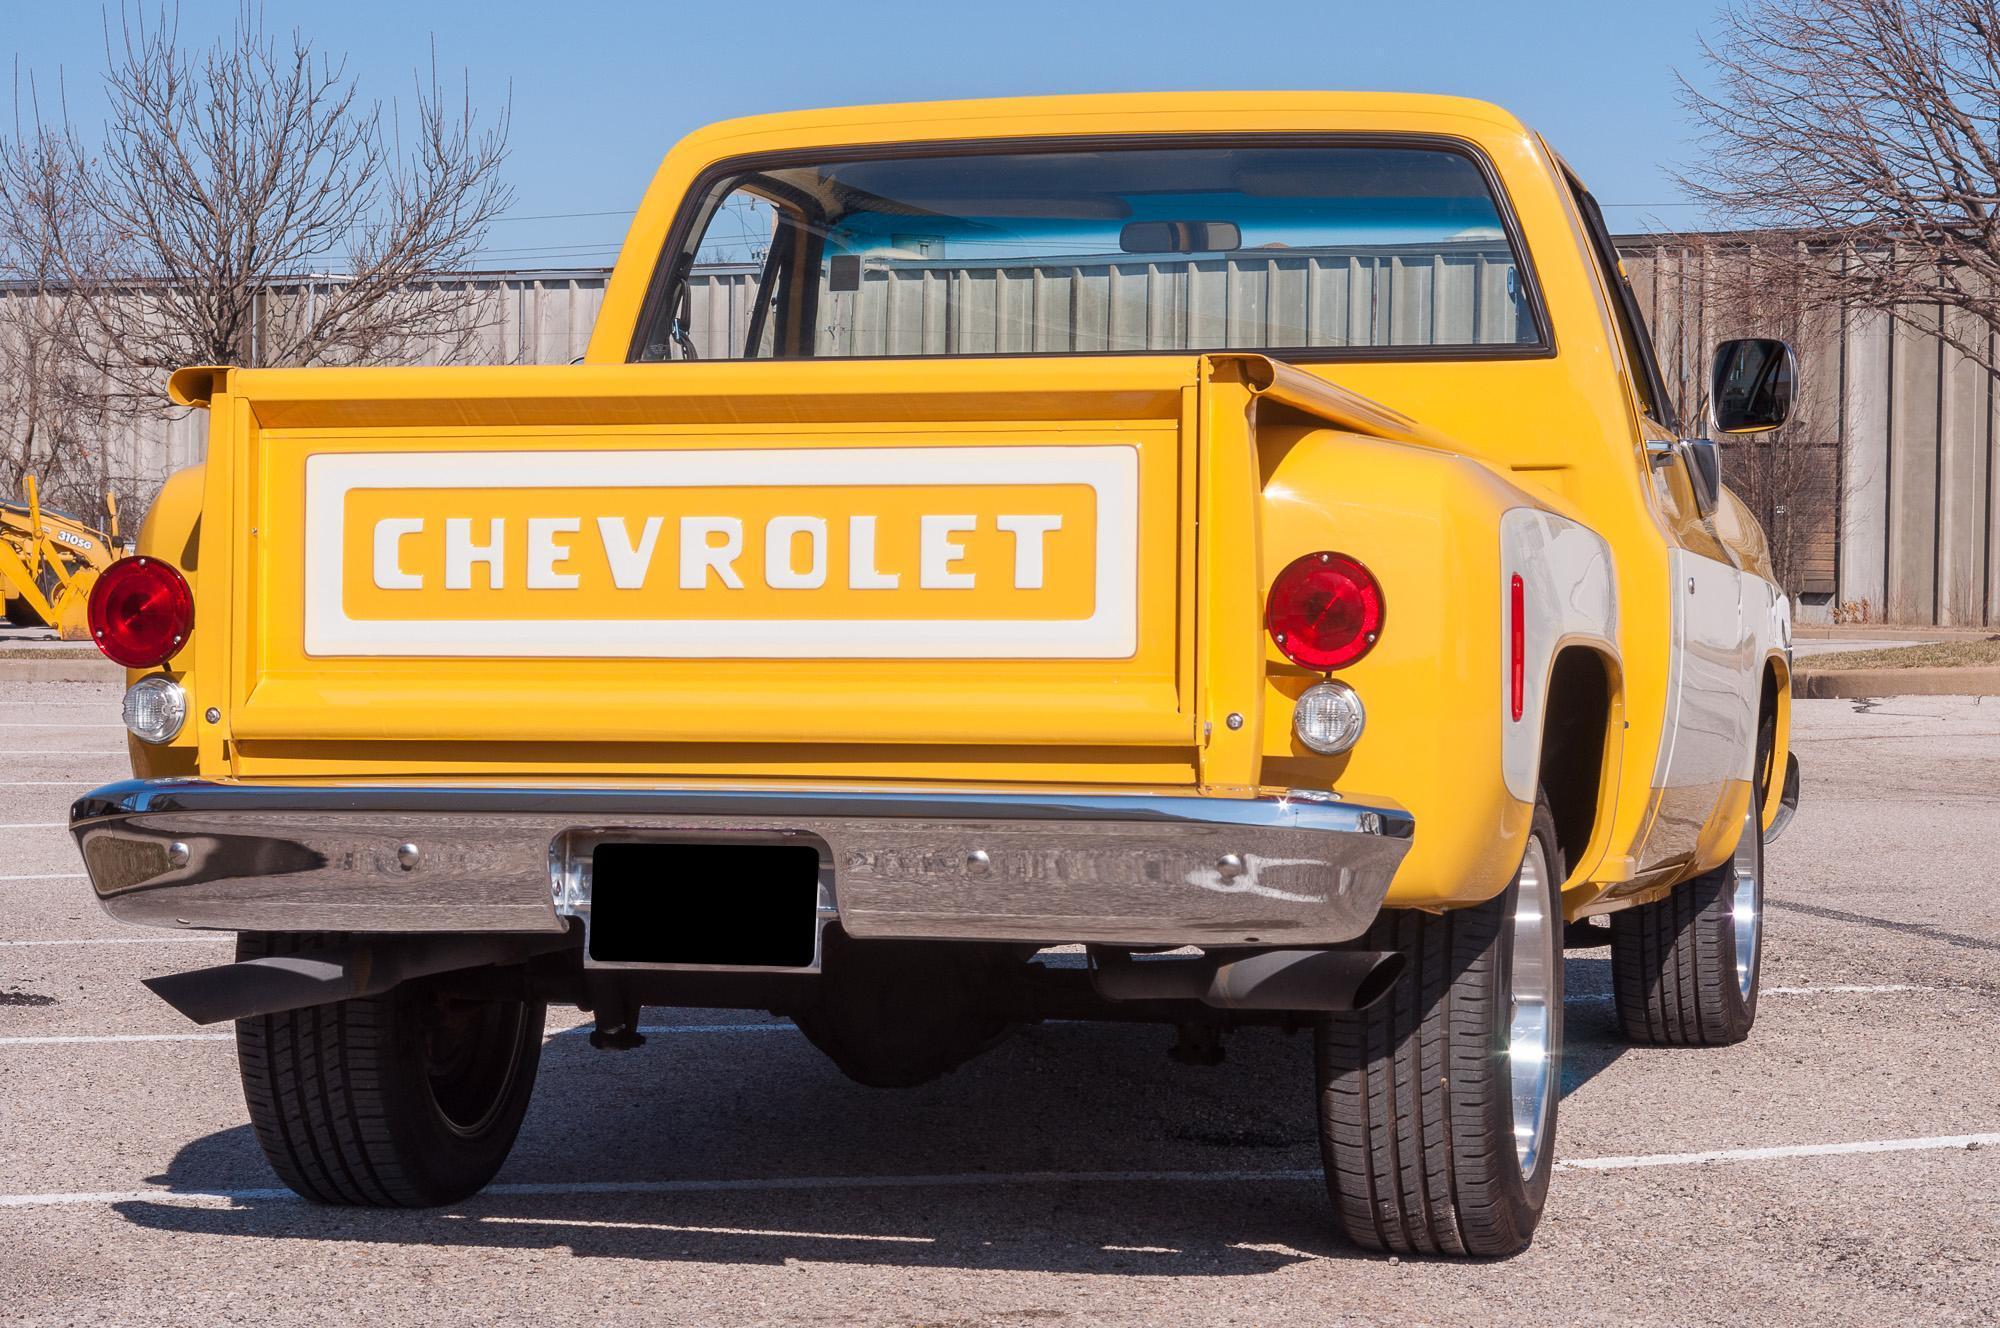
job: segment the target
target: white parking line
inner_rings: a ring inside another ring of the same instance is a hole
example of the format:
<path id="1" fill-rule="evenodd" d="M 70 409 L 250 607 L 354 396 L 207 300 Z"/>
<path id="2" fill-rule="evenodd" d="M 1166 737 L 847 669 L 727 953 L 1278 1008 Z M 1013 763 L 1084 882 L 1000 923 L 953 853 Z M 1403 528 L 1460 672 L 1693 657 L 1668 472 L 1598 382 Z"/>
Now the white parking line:
<path id="1" fill-rule="evenodd" d="M 1771 986 L 1762 988 L 1764 994 L 1796 995 L 1851 994 L 1883 994 L 1954 990 L 1951 986 L 1915 984 L 1850 985 L 1844 984 L 1813 986 Z"/>
<path id="2" fill-rule="evenodd" d="M 194 936 L 176 935 L 157 937 L 136 937 L 26 940 L 0 940 L 0 948 L 23 948 L 128 945 L 215 944 L 234 940 L 233 932 Z"/>
<path id="3" fill-rule="evenodd" d="M 87 875 L 80 873 L 55 873 L 46 874 L 0 875 L 0 882 L 11 882 L 45 880 L 82 880 L 87 879 Z"/>
<path id="4" fill-rule="evenodd" d="M 1766 986 L 1761 988 L 1761 995 L 1811 996 L 1839 994 L 1868 994 L 1873 995 L 1961 990 L 1951 985 L 1903 984 L 1861 985 L 1834 984 L 1806 986 Z M 1565 998 L 1570 1001 L 1585 1003 L 1609 1003 L 1615 999 L 1612 993 L 1578 993 Z"/>
<path id="5" fill-rule="evenodd" d="M 20 823 L 0 824 L 0 830 L 35 829 L 68 829 L 68 822 L 52 822 L 50 823 Z"/>
<path id="6" fill-rule="evenodd" d="M 490 1198 L 655 1195 L 857 1189 L 979 1188 L 1048 1185 L 1242 1183 L 1320 1183 L 1324 1177 L 1319 1169 L 1258 1171 L 1145 1170 L 1092 1172 L 1049 1171 L 882 1176 L 788 1177 L 637 1181 L 512 1183 L 491 1184 L 480 1194 Z M 1872 1153 L 1984 1149 L 2000 1145 L 2000 1132 L 1724 1150 L 1705 1152 L 1557 1160 L 1556 1169 L 1598 1171 L 1779 1160 Z M 247 1202 L 297 1202 L 297 1196 L 283 1188 L 183 1190 L 156 1188 L 121 1191 L 0 1195 L 0 1207 L 93 1206 L 146 1201 L 224 1208 Z M 514 1219 L 531 1225 L 535 1218 Z"/>
<path id="7" fill-rule="evenodd" d="M 0 1037 L 0 1047 L 17 1046 L 67 1045 L 173 1042 L 208 1042 L 233 1040 L 234 1034 L 226 1032 L 183 1032 L 151 1034 L 48 1035 L 27 1035 Z M 796 1026 L 786 1023 L 664 1025 L 641 1025 L 637 1031 L 645 1035 L 781 1032 L 796 1032 Z M 557 1037 L 582 1035 L 591 1028 L 587 1023 L 548 1031 L 544 1040 Z"/>
<path id="8" fill-rule="evenodd" d="M 780 1238 L 934 1245 L 937 1238 L 926 1236 L 799 1231 L 793 1230 L 684 1225 L 644 1222 L 482 1215 L 473 1219 L 483 1225 L 525 1225 L 573 1228 L 654 1231 L 673 1233 L 776 1237 Z"/>
<path id="9" fill-rule="evenodd" d="M 0 756 L 39 757 L 50 759 L 67 759 L 71 757 L 96 756 L 125 756 L 129 754 L 127 749 L 72 749 L 61 752 L 52 752 L 46 748 L 33 749 L 8 749 L 0 750 Z"/>
<path id="10" fill-rule="evenodd" d="M 1719 1150 L 1692 1153 L 1639 1155 L 1563 1160 L 1555 1162 L 1557 1169 L 1608 1170 L 1666 1166 L 1699 1165 L 1714 1162 L 1758 1161 L 1825 1156 L 1953 1149 L 1978 1149 L 2000 1145 L 2000 1133 L 1973 1134 Z"/>
<path id="11" fill-rule="evenodd" d="M 127 1043 L 224 1041 L 233 1039 L 233 1033 L 176 1033 L 167 1034 L 48 1035 L 0 1037 L 0 1046 L 67 1045 Z"/>
<path id="12" fill-rule="evenodd" d="M 63 724 L 49 723 L 14 722 L 0 722 L 0 729 L 125 729 L 125 725 L 121 723 L 90 723 L 84 722 Z"/>

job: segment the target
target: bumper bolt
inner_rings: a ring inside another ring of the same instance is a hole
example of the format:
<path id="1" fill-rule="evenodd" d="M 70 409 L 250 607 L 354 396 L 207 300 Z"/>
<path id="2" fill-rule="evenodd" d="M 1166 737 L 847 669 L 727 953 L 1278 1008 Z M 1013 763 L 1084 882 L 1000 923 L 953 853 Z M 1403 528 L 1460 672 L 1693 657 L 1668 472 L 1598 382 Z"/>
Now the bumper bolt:
<path id="1" fill-rule="evenodd" d="M 404 870 L 413 870 L 419 863 L 421 856 L 421 851 L 418 846 L 413 843 L 402 843 L 396 850 L 397 861 Z"/>
<path id="2" fill-rule="evenodd" d="M 984 877 L 991 874 L 992 866 L 990 855 L 984 850 L 976 850 L 968 853 L 965 860 L 965 869 L 968 875 Z"/>
<path id="3" fill-rule="evenodd" d="M 1216 870 L 1224 880 L 1238 879 L 1246 873 L 1246 866 L 1243 858 L 1239 854 L 1229 853 L 1219 858 L 1216 864 Z"/>
<path id="4" fill-rule="evenodd" d="M 189 846 L 185 842 L 174 841 L 168 846 L 167 853 L 169 865 L 173 868 L 183 868 L 187 866 L 191 858 Z"/>

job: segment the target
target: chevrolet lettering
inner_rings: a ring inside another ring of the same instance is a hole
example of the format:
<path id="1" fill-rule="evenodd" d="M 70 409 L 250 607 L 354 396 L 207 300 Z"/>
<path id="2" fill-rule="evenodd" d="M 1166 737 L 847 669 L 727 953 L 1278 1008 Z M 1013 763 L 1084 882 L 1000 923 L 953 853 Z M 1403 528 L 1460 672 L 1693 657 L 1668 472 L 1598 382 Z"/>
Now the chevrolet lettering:
<path id="1" fill-rule="evenodd" d="M 79 798 L 70 819 L 97 901 L 127 924 L 235 934 L 236 960 L 147 980 L 196 1023 L 233 1022 L 252 1128 L 283 1184 L 320 1203 L 422 1206 L 458 1202 L 499 1172 L 534 1093 L 578 1091 L 539 1063 L 550 1001 L 589 1011 L 591 1046 L 613 1053 L 642 1043 L 648 1005 L 774 1011 L 855 1081 L 886 1090 L 929 1082 L 1034 1021 L 1107 1019 L 1168 1025 L 1191 1092 L 1238 1030 L 1263 1024 L 1306 1036 L 1333 1222 L 1368 1248 L 1492 1257 L 1528 1243 L 1558 1158 L 1565 948 L 1606 946 L 1617 1025 L 1634 1042 L 1698 1048 L 1747 1037 L 1760 998 L 1765 856 L 1799 796 L 1790 742 L 1791 606 L 1713 437 L 1775 429 L 1793 408 L 1794 359 L 1780 341 L 1720 342 L 1702 418 L 1681 417 L 1592 195 L 1546 141 L 1501 109 L 1464 99 L 1373 94 L 1253 93 L 1039 98 L 788 113 L 714 125 L 671 149 L 636 215 L 581 363 L 548 367 L 184 367 L 168 393 L 209 416 L 206 460 L 167 481 L 131 555 L 104 568 L 87 600 L 90 635 L 127 670 L 132 777 Z M 810 1134 L 769 1140 L 809 1170 Z M 618 1091 L 672 1094 L 673 1083 L 617 1077 Z"/>
<path id="2" fill-rule="evenodd" d="M 813 657 L 1124 656 L 1133 652 L 1137 598 L 1137 452 L 1127 445 L 1011 448 L 822 448 L 632 452 L 313 455 L 305 466 L 306 637 L 308 653 L 710 656 L 796 649 Z"/>

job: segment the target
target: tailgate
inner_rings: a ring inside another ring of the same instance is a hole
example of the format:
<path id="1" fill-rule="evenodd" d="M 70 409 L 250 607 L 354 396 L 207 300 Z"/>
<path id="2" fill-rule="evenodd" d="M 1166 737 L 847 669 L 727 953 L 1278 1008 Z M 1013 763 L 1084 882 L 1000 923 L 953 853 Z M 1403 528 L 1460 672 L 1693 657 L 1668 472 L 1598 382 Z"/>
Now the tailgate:
<path id="1" fill-rule="evenodd" d="M 1201 361 L 1178 358 L 961 364 L 694 364 L 516 369 L 235 371 L 217 396 L 201 556 L 197 681 L 203 706 L 226 675 L 226 755 L 239 773 L 575 770 L 799 776 L 946 769 L 993 780 L 1017 768 L 1064 765 L 1088 779 L 1122 768 L 1143 782 L 1194 778 L 1194 423 Z"/>

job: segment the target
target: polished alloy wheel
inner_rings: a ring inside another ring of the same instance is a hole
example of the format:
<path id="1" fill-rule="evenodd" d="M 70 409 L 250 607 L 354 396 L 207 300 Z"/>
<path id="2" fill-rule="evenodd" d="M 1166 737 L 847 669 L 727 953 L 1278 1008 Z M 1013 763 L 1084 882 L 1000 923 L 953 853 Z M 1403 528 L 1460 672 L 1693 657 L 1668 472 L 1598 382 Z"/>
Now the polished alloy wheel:
<path id="1" fill-rule="evenodd" d="M 1733 885 L 1732 914 L 1736 976 L 1739 995 L 1748 1001 L 1757 974 L 1759 951 L 1761 945 L 1762 879 L 1760 808 L 1754 796 L 1732 859 Z"/>
<path id="2" fill-rule="evenodd" d="M 1540 838 L 1532 835 L 1516 882 L 1508 932 L 1511 1013 L 1507 1051 L 1511 1076 L 1513 1125 L 1517 1160 L 1524 1178 L 1533 1174 L 1540 1162 L 1552 1116 L 1555 1065 L 1553 1055 L 1551 998 L 1554 976 L 1551 966 L 1561 960 L 1552 942 L 1552 920 L 1547 916 L 1548 882 L 1547 858 Z"/>

